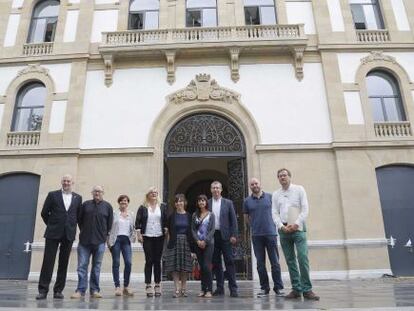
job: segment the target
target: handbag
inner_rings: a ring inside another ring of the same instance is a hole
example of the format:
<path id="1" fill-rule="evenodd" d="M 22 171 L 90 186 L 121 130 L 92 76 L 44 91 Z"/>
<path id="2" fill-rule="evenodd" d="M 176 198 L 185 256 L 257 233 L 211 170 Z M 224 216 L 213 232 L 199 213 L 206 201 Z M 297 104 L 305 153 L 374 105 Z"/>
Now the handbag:
<path id="1" fill-rule="evenodd" d="M 192 273 L 192 278 L 195 280 L 201 280 L 201 273 L 199 264 L 197 259 L 195 259 L 193 260 Z"/>

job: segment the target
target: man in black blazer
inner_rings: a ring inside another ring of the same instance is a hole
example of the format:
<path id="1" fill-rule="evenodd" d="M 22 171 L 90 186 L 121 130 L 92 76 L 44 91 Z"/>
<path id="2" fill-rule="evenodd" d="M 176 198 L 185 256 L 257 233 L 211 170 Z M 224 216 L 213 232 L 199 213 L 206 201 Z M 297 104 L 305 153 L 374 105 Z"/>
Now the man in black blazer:
<path id="1" fill-rule="evenodd" d="M 215 275 L 217 287 L 213 294 L 215 296 L 220 296 L 224 295 L 224 275 L 222 265 L 221 256 L 223 256 L 231 297 L 238 297 L 238 288 L 236 283 L 234 259 L 231 246 L 236 244 L 237 240 L 238 226 L 234 206 L 232 201 L 221 196 L 222 190 L 222 184 L 218 181 L 214 181 L 211 185 L 211 189 L 212 197 L 208 203 L 209 208 L 215 216 L 214 250 L 212 264 L 213 262 L 213 274 Z"/>
<path id="2" fill-rule="evenodd" d="M 67 273 L 67 268 L 73 242 L 75 240 L 77 221 L 77 215 L 82 203 L 82 197 L 72 191 L 73 179 L 71 175 L 63 175 L 61 182 L 62 187 L 60 190 L 49 192 L 44 203 L 41 213 L 41 217 L 46 225 L 45 238 L 45 245 L 43 261 L 39 280 L 38 289 L 39 293 L 36 297 L 37 300 L 45 299 L 49 290 L 49 286 L 52 277 L 57 250 L 59 247 L 59 255 L 57 275 L 56 281 L 54 287 L 54 298 L 59 299 L 64 299 L 62 292 L 65 286 Z"/>

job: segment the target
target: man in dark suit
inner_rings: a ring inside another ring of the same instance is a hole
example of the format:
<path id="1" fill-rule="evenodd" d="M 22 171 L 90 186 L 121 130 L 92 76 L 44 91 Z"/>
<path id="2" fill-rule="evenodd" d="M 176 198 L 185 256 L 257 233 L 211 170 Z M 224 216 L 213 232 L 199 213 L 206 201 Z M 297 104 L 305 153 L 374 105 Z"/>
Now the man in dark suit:
<path id="1" fill-rule="evenodd" d="M 217 287 L 213 294 L 215 296 L 220 296 L 224 295 L 224 275 L 222 265 L 221 256 L 223 256 L 228 280 L 231 297 L 238 297 L 238 288 L 236 283 L 234 259 L 231 246 L 236 244 L 237 240 L 236 238 L 238 230 L 236 215 L 232 200 L 221 197 L 222 189 L 222 184 L 218 181 L 214 181 L 211 185 L 212 198 L 208 202 L 209 209 L 214 213 L 215 218 L 214 250 L 212 264 L 213 262 L 213 274 L 215 275 Z"/>
<path id="2" fill-rule="evenodd" d="M 39 293 L 36 297 L 37 300 L 45 299 L 49 290 L 49 286 L 52 277 L 57 250 L 59 247 L 59 255 L 57 275 L 54 287 L 54 298 L 59 299 L 64 299 L 62 292 L 65 286 L 67 273 L 67 268 L 73 242 L 75 240 L 77 221 L 77 215 L 82 203 L 82 197 L 72 191 L 73 179 L 71 175 L 63 175 L 61 182 L 62 187 L 60 190 L 49 192 L 43 206 L 41 216 L 47 227 L 44 235 L 45 239 L 45 243 L 44 256 L 39 280 L 38 289 Z"/>

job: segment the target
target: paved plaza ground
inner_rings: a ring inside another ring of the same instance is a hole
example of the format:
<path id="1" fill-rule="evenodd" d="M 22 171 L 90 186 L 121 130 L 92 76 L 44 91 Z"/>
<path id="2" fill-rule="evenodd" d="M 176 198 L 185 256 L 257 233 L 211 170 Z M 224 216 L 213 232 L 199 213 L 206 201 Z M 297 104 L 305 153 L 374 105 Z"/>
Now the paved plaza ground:
<path id="1" fill-rule="evenodd" d="M 164 282 L 163 295 L 159 298 L 146 298 L 144 292 L 142 283 L 131 283 L 135 291 L 135 296 L 131 298 L 114 297 L 112 283 L 107 281 L 101 283 L 103 299 L 92 299 L 88 296 L 81 300 L 74 300 L 69 298 L 76 286 L 75 282 L 69 281 L 64 292 L 65 300 L 55 300 L 50 293 L 47 300 L 39 301 L 34 300 L 37 293 L 37 283 L 28 281 L 0 281 L 0 311 L 11 310 L 58 309 L 62 311 L 80 309 L 111 310 L 243 310 L 290 310 L 294 309 L 311 310 L 414 310 L 414 278 L 383 278 L 375 279 L 340 281 L 336 280 L 314 281 L 314 290 L 322 299 L 318 302 L 312 302 L 301 299 L 292 301 L 277 297 L 272 292 L 269 297 L 257 299 L 256 295 L 259 290 L 259 282 L 247 281 L 239 282 L 239 298 L 230 298 L 227 291 L 226 296 L 209 299 L 195 297 L 199 289 L 199 282 L 189 282 L 189 298 L 172 298 L 173 290 L 173 282 Z"/>

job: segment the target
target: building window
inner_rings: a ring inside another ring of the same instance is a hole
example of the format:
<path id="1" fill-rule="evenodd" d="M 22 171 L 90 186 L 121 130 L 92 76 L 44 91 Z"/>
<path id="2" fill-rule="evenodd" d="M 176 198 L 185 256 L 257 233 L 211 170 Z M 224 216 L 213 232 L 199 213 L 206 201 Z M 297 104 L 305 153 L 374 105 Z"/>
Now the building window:
<path id="1" fill-rule="evenodd" d="M 43 84 L 38 82 L 34 82 L 24 86 L 20 89 L 17 95 L 15 109 L 12 124 L 11 130 L 15 132 L 30 131 L 40 131 L 42 123 L 44 110 L 44 106 L 46 99 L 47 93 L 46 88 Z"/>
<path id="2" fill-rule="evenodd" d="M 59 1 L 51 0 L 39 2 L 34 8 L 32 17 L 28 40 L 28 43 L 54 42 L 54 40 L 56 29 L 60 4 Z"/>
<path id="3" fill-rule="evenodd" d="M 366 80 L 367 89 L 369 100 L 372 106 L 374 122 L 392 122 L 405 121 L 406 119 L 398 84 L 395 78 L 391 75 L 382 71 L 372 71 L 367 75 Z"/>
<path id="4" fill-rule="evenodd" d="M 349 0 L 350 5 L 353 19 L 355 27 L 355 29 L 364 30 L 369 30 L 384 29 L 384 25 L 380 9 L 378 0 Z"/>
<path id="5" fill-rule="evenodd" d="M 133 0 L 130 2 L 129 15 L 129 24 L 128 29 L 158 29 L 159 25 L 159 0 Z"/>
<path id="6" fill-rule="evenodd" d="M 276 14 L 275 5 L 273 0 L 244 0 L 244 4 L 245 20 L 246 25 L 272 25 L 276 24 Z"/>
<path id="7" fill-rule="evenodd" d="M 186 27 L 213 27 L 217 26 L 217 7 L 216 0 L 186 0 Z"/>

